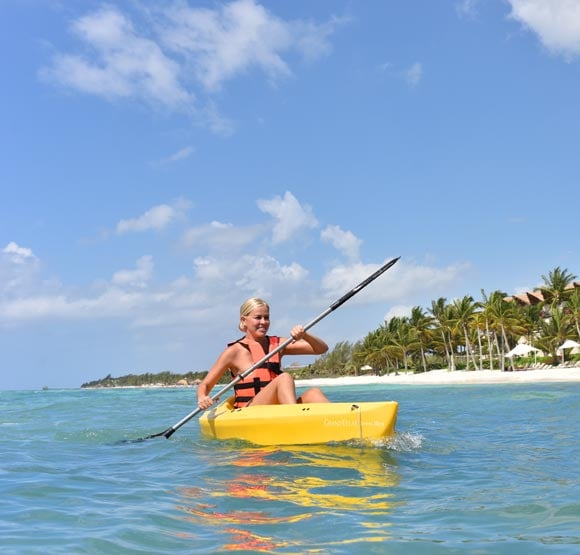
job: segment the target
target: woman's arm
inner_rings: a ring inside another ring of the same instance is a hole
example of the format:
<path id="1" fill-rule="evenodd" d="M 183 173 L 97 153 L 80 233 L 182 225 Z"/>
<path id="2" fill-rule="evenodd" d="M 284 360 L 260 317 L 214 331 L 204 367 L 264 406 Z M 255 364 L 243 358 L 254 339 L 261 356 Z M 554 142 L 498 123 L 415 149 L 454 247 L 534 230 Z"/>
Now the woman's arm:
<path id="1" fill-rule="evenodd" d="M 311 354 L 318 355 L 323 354 L 328 351 L 328 345 L 320 338 L 305 331 L 301 325 L 298 325 L 291 329 L 290 335 L 295 340 L 284 349 L 284 354 L 300 355 L 305 354 Z"/>
<path id="2" fill-rule="evenodd" d="M 232 364 L 232 347 L 228 347 L 218 358 L 198 386 L 197 390 L 198 404 L 199 407 L 204 410 L 210 407 L 213 403 L 213 401 L 209 395 L 213 388 Z"/>

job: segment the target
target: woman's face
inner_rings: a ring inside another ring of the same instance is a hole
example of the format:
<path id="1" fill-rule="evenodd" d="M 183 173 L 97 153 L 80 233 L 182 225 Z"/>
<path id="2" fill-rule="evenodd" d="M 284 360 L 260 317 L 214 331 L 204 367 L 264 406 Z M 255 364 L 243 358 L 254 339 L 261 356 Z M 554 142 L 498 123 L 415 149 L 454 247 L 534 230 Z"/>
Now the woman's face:
<path id="1" fill-rule="evenodd" d="M 256 336 L 261 337 L 267 334 L 270 324 L 269 307 L 262 306 L 258 306 L 250 312 L 249 316 L 242 316 L 242 320 L 245 324 L 247 333 Z"/>

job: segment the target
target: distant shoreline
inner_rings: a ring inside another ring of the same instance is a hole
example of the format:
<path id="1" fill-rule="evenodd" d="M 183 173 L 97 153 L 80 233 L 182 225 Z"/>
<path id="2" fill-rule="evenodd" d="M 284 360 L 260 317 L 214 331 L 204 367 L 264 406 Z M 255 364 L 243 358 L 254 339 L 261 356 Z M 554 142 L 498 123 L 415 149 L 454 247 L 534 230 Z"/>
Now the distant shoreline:
<path id="1" fill-rule="evenodd" d="M 324 387 L 358 385 L 371 385 L 375 384 L 384 385 L 449 385 L 478 384 L 522 383 L 580 382 L 580 366 L 576 367 L 521 370 L 517 371 L 483 370 L 466 371 L 462 370 L 450 371 L 446 369 L 433 370 L 422 373 L 410 373 L 406 374 L 401 370 L 397 376 L 393 371 L 388 375 L 378 376 L 374 375 L 348 376 L 329 378 L 296 379 L 296 387 Z M 82 389 L 113 389 L 196 388 L 198 384 L 172 384 L 168 385 L 160 384 L 146 384 L 137 386 L 96 386 L 86 387 Z"/>
<path id="2" fill-rule="evenodd" d="M 320 387 L 350 385 L 370 385 L 374 384 L 389 385 L 399 384 L 404 385 L 450 385 L 473 384 L 524 383 L 576 382 L 580 381 L 580 366 L 570 368 L 556 368 L 532 370 L 511 371 L 491 370 L 482 370 L 466 371 L 462 370 L 450 371 L 446 369 L 436 370 L 415 374 L 411 373 L 407 374 L 400 371 L 398 375 L 392 373 L 388 375 L 374 376 L 370 375 L 333 378 L 315 378 L 295 381 L 298 387 L 313 386 Z"/>

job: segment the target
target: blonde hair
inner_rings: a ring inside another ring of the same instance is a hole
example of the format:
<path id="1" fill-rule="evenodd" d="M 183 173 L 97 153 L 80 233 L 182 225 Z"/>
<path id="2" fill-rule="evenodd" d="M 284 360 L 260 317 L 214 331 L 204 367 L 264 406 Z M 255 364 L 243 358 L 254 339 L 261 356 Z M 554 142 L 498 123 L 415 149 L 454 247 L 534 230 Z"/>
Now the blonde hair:
<path id="1" fill-rule="evenodd" d="M 269 310 L 270 308 L 267 302 L 259 298 L 254 297 L 247 300 L 241 305 L 240 310 L 240 321 L 238 326 L 241 332 L 245 332 L 247 327 L 243 324 L 242 319 L 243 317 L 247 317 L 253 310 L 259 307 L 265 307 Z"/>

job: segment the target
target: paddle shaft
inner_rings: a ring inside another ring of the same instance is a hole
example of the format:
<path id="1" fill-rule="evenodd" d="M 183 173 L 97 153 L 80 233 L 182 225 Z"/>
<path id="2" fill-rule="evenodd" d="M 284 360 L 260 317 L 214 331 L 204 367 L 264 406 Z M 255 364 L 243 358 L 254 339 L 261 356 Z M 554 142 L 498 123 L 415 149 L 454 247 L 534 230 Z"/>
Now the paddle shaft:
<path id="1" fill-rule="evenodd" d="M 341 297 L 315 318 L 303 326 L 304 331 L 309 329 L 339 307 L 395 264 L 401 257 L 397 257 L 386 263 L 362 282 Z M 295 340 L 290 337 L 279 345 L 274 349 L 253 365 L 238 375 L 228 384 L 221 389 L 215 394 L 211 396 L 212 401 L 215 401 L 259 367 L 270 358 L 282 350 Z M 149 436 L 142 439 L 148 439 L 163 436 L 168 439 L 177 430 L 203 410 L 198 407 L 187 415 L 174 425 L 160 433 Z"/>

